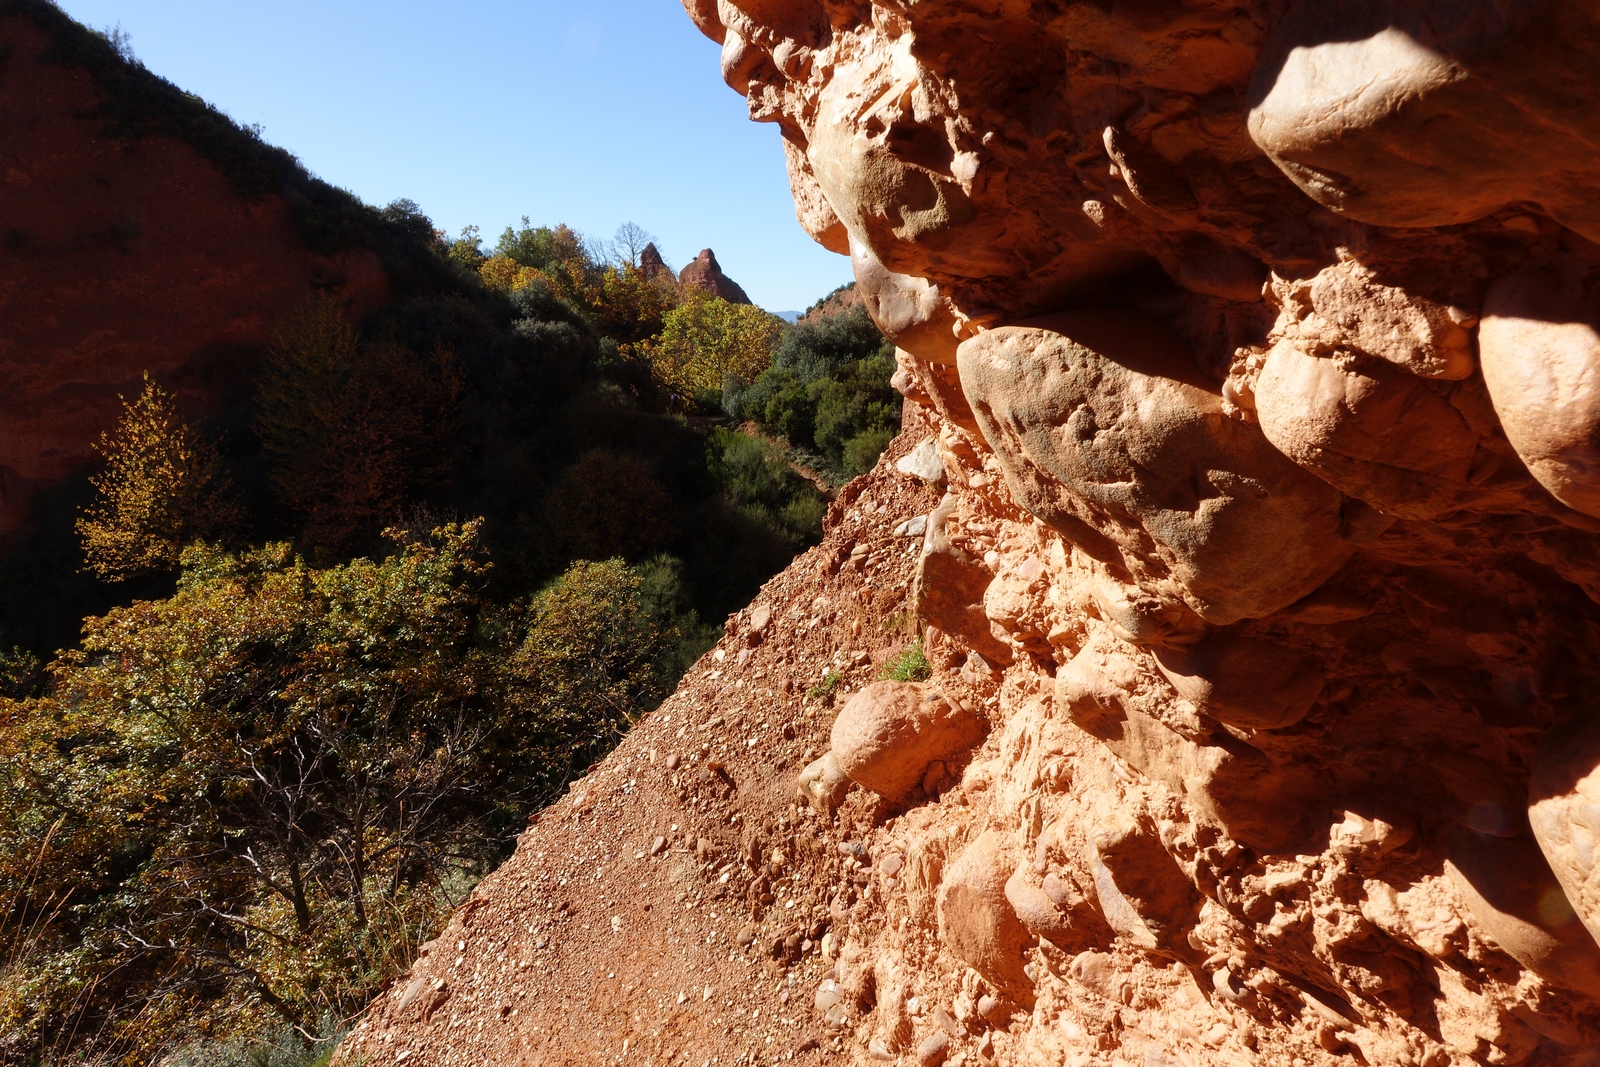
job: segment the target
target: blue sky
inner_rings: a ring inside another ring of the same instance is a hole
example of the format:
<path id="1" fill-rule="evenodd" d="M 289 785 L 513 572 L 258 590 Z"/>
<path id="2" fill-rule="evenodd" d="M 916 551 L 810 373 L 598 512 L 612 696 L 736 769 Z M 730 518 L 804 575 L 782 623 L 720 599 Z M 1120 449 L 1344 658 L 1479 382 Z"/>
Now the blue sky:
<path id="1" fill-rule="evenodd" d="M 713 247 L 725 270 L 769 311 L 800 310 L 850 278 L 848 261 L 816 246 L 795 223 L 776 126 L 749 123 L 743 100 L 720 82 L 717 46 L 696 32 L 677 0 L 301 0 L 60 0 L 68 14 L 99 29 L 121 23 L 137 56 L 152 70 L 212 102 L 242 123 L 260 123 L 267 139 L 296 153 L 314 173 L 378 205 L 406 196 L 451 232 L 475 223 L 491 238 L 526 214 L 537 224 L 565 222 L 593 236 L 609 237 L 622 222 L 634 221 L 656 236 L 667 259 L 679 268 L 703 247 Z"/>

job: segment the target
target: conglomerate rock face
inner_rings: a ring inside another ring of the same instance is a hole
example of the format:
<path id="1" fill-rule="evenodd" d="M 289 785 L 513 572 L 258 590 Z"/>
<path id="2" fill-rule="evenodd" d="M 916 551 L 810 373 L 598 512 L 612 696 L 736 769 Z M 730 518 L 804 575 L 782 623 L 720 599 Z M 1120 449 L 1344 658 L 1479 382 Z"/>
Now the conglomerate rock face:
<path id="1" fill-rule="evenodd" d="M 908 911 L 853 951 L 891 960 L 918 928 L 938 930 L 940 967 L 971 968 L 992 997 L 1016 1009 L 1000 1058 L 1021 1062 L 1248 1063 L 1267 1039 L 1307 1062 L 1357 1055 L 1370 1064 L 1588 1063 L 1600 1056 L 1600 644 L 1600 9 L 1578 0 L 1058 0 L 684 0 L 698 27 L 722 43 L 722 76 L 748 99 L 751 117 L 781 127 L 800 223 L 824 246 L 852 257 L 861 296 L 900 351 L 902 389 L 935 414 L 950 493 L 930 518 L 915 604 L 939 669 L 980 661 L 1001 673 L 992 734 L 964 773 L 985 777 L 980 802 L 937 811 L 909 847 Z M 1220 1022 L 1176 1052 L 1145 1050 L 1141 1034 L 1171 1036 L 1159 1010 L 1115 1003 L 1126 954 L 1199 981 Z M 981 516 L 992 545 L 980 557 L 950 539 Z M 916 1025 L 883 1031 L 881 1050 L 911 1049 Z"/>
<path id="2" fill-rule="evenodd" d="M 686 0 L 755 118 L 781 126 L 801 225 L 854 263 L 860 298 L 899 347 L 906 428 L 876 469 L 839 494 L 819 545 L 772 582 L 668 702 L 538 822 L 340 1053 L 344 1063 L 912 1064 L 1134 1067 L 1580 1065 L 1600 1064 L 1600 467 L 1600 208 L 1600 8 L 1571 0 L 1298 0 Z M 880 681 L 912 618 L 919 623 L 933 674 L 925 683 Z"/>

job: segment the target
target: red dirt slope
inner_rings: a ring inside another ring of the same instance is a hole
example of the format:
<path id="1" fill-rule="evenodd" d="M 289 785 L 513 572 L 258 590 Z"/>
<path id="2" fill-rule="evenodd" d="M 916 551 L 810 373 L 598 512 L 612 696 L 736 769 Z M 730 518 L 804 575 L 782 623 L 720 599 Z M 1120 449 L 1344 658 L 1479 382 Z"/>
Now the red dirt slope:
<path id="1" fill-rule="evenodd" d="M 850 484 L 830 510 L 825 541 L 768 584 L 750 607 L 730 619 L 728 636 L 693 669 L 670 700 L 636 727 L 619 748 L 524 834 L 514 857 L 482 884 L 409 976 L 400 980 L 343 1047 L 341 1064 L 543 1064 L 617 1062 L 740 1062 L 832 1053 L 836 1037 L 815 1010 L 814 991 L 832 965 L 821 952 L 844 941 L 853 924 L 869 922 L 872 874 L 839 849 L 842 841 L 870 842 L 874 817 L 868 794 L 856 790 L 833 825 L 795 798 L 796 775 L 827 747 L 833 706 L 876 676 L 882 664 L 906 646 L 906 600 L 922 538 L 892 535 L 899 522 L 932 510 L 939 493 L 891 463 L 931 431 L 915 408 L 907 404 L 907 429 L 874 472 Z M 806 696 L 829 668 L 844 679 L 831 699 Z"/>

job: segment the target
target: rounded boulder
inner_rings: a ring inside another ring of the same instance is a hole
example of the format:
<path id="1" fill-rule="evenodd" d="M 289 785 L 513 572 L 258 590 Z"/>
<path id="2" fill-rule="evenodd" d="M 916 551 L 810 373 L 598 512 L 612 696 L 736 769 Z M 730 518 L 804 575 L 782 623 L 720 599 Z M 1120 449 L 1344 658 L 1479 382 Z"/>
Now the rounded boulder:
<path id="1" fill-rule="evenodd" d="M 1541 745 L 1536 757 L 1530 782 L 1529 820 L 1538 844 L 1566 898 L 1592 937 L 1600 943 L 1600 722 L 1592 719 L 1554 729 Z"/>
<path id="2" fill-rule="evenodd" d="M 957 701 L 928 686 L 915 683 L 884 681 L 870 684 L 850 699 L 835 722 L 831 737 L 832 751 L 840 769 L 851 780 L 894 802 L 902 801 L 921 785 L 930 765 L 964 753 L 983 740 L 986 730 L 983 720 Z"/>
<path id="3" fill-rule="evenodd" d="M 1002 834 L 988 830 L 968 845 L 946 872 L 937 897 L 940 939 L 956 954 L 993 985 L 1020 999 L 1031 1000 L 1031 984 L 1023 969 L 1023 951 L 1033 940 L 1008 899 L 1006 886 L 1017 865 L 1017 857 L 1008 852 Z"/>

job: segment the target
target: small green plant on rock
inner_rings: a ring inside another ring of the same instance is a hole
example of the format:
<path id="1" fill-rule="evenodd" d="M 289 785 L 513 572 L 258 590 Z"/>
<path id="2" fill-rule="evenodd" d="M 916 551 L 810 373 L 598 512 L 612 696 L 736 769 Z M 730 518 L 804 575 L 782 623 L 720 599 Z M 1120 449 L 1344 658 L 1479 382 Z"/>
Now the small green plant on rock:
<path id="1" fill-rule="evenodd" d="M 918 682 L 925 681 L 931 676 L 932 670 L 924 649 L 922 640 L 919 636 L 898 655 L 886 663 L 880 672 L 880 679 L 903 682 Z"/>
<path id="2" fill-rule="evenodd" d="M 832 697 L 834 693 L 843 682 L 843 675 L 837 671 L 830 668 L 824 674 L 820 682 L 810 688 L 807 694 L 810 698 L 825 701 Z"/>

